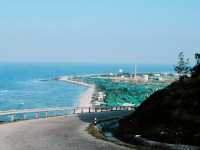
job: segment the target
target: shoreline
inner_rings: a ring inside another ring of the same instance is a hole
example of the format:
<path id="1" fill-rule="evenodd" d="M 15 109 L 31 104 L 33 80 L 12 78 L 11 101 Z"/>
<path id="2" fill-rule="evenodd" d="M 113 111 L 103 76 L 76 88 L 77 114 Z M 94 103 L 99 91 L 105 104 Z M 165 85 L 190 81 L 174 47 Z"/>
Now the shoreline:
<path id="1" fill-rule="evenodd" d="M 93 95 L 95 92 L 95 85 L 91 85 L 87 90 L 86 88 L 86 91 L 81 94 L 79 98 L 79 106 L 82 107 L 91 107 L 92 106 L 92 102 L 91 104 Z"/>
<path id="2" fill-rule="evenodd" d="M 95 85 L 86 83 L 81 81 L 74 80 L 71 78 L 67 76 L 63 76 L 65 77 L 60 77 L 56 79 L 56 80 L 65 82 L 78 85 L 83 86 L 87 88 L 79 97 L 79 107 L 90 107 L 92 106 L 92 102 L 91 104 L 93 95 L 95 92 Z"/>
<path id="3" fill-rule="evenodd" d="M 86 83 L 82 81 L 73 80 L 72 77 L 64 76 L 63 77 L 59 77 L 54 80 L 62 81 L 73 84 L 84 86 L 89 88 L 94 86 L 94 85 Z"/>

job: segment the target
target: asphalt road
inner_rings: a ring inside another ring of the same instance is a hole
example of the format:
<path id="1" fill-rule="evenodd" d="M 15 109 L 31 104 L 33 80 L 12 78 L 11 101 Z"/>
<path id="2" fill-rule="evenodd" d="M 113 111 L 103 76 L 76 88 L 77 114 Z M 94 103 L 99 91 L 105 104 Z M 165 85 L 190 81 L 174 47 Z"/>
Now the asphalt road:
<path id="1" fill-rule="evenodd" d="M 31 120 L 26 121 L 0 125 L 0 150 L 129 150 L 129 148 L 123 147 L 112 143 L 97 139 L 88 134 L 85 130 L 90 122 L 93 121 L 94 117 L 97 117 L 98 120 L 101 119 L 111 118 L 116 116 L 120 116 L 123 114 L 120 112 L 110 112 L 106 113 L 85 114 L 78 116 L 70 116 L 50 118 L 47 119 Z"/>

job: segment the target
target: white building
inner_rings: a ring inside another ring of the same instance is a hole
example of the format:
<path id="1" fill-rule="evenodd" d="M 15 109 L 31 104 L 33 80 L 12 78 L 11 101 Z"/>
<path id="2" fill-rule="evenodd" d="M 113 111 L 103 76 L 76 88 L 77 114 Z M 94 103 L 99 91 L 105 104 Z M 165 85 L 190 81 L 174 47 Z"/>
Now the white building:
<path id="1" fill-rule="evenodd" d="M 143 75 L 143 77 L 144 81 L 148 81 L 149 79 L 149 75 Z"/>
<path id="2" fill-rule="evenodd" d="M 154 74 L 154 77 L 160 77 L 162 75 L 158 74 Z"/>
<path id="3" fill-rule="evenodd" d="M 113 73 L 109 73 L 109 76 L 114 76 L 114 74 Z"/>
<path id="4" fill-rule="evenodd" d="M 123 73 L 123 69 L 119 69 L 119 73 Z"/>
<path id="5" fill-rule="evenodd" d="M 154 79 L 157 80 L 162 81 L 163 79 L 160 74 L 154 74 Z"/>
<path id="6" fill-rule="evenodd" d="M 104 92 L 98 92 L 98 101 L 104 101 L 104 99 L 106 95 L 105 96 Z"/>
<path id="7" fill-rule="evenodd" d="M 125 77 L 126 76 L 122 75 L 121 78 L 124 79 Z"/>

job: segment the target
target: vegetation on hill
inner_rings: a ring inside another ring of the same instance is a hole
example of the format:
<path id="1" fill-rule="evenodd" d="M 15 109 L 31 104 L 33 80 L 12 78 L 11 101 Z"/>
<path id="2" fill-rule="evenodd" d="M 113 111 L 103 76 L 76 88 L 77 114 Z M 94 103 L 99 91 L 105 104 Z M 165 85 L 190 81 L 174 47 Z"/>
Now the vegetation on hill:
<path id="1" fill-rule="evenodd" d="M 85 78 L 85 77 L 81 80 L 87 81 L 85 82 L 91 83 L 96 85 L 96 90 L 104 92 L 106 95 L 105 99 L 104 101 L 106 105 L 111 106 L 121 106 L 125 103 L 133 104 L 136 106 L 140 105 L 146 98 L 148 94 L 149 95 L 151 94 L 155 91 L 162 88 L 166 87 L 169 84 L 167 83 L 142 83 L 138 84 L 121 82 L 113 82 L 113 81 L 109 79 L 93 78 Z"/>
<path id="2" fill-rule="evenodd" d="M 132 142 L 133 136 L 136 135 L 140 135 L 145 138 L 149 139 L 168 143 L 181 144 L 196 145 L 200 146 L 200 64 L 198 63 L 191 70 L 191 77 L 185 77 L 186 73 L 181 72 L 180 80 L 175 82 L 163 89 L 158 91 L 153 94 L 142 103 L 134 113 L 124 119 L 120 120 L 120 124 L 119 128 L 116 133 L 117 136 L 124 140 L 128 142 Z M 197 58 L 197 63 L 199 61 Z"/>

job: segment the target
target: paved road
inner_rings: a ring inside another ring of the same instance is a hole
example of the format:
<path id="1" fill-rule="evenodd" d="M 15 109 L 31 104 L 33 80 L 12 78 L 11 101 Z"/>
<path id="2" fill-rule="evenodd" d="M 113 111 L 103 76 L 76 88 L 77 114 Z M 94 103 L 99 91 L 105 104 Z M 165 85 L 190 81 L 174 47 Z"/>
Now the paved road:
<path id="1" fill-rule="evenodd" d="M 109 112 L 109 115 L 104 113 L 92 114 L 85 114 L 78 116 L 69 116 L 44 119 L 36 120 L 32 120 L 21 122 L 0 125 L 0 150 L 129 150 L 129 148 L 122 147 L 106 141 L 96 139 L 87 133 L 85 130 L 89 123 L 96 117 L 99 119 L 103 119 L 121 115 L 121 112 Z"/>

